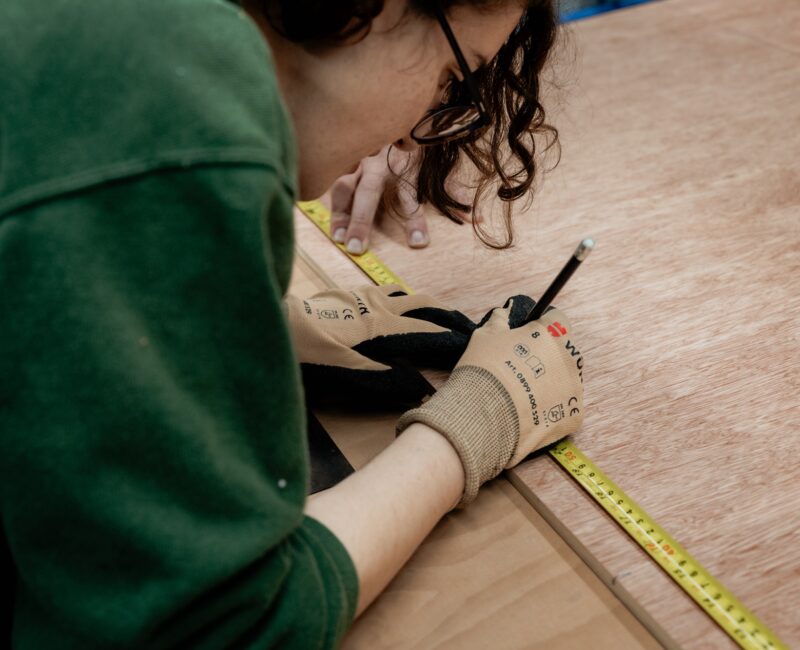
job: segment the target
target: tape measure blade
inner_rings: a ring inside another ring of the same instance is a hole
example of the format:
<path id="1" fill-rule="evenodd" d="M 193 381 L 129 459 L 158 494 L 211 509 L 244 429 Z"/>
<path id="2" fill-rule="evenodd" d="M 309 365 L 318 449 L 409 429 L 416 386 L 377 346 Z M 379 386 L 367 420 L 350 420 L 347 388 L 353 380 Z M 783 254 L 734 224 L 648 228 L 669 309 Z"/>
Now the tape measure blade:
<path id="1" fill-rule="evenodd" d="M 659 525 L 631 498 L 570 441 L 564 440 L 551 447 L 548 451 L 558 462 L 639 545 L 728 635 L 742 647 L 749 650 L 788 649 L 753 613 L 699 563 L 688 551 Z"/>

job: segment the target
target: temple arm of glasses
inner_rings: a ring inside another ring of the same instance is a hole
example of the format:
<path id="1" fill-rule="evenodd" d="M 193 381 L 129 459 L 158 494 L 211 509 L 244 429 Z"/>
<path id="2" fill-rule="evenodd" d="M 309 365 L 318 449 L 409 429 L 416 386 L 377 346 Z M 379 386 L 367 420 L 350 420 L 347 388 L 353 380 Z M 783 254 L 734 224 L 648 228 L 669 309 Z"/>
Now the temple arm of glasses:
<path id="1" fill-rule="evenodd" d="M 482 99 L 469 66 L 456 40 L 452 30 L 441 7 L 438 3 L 434 3 L 433 10 L 452 49 L 463 76 L 466 85 L 484 121 L 488 118 Z"/>

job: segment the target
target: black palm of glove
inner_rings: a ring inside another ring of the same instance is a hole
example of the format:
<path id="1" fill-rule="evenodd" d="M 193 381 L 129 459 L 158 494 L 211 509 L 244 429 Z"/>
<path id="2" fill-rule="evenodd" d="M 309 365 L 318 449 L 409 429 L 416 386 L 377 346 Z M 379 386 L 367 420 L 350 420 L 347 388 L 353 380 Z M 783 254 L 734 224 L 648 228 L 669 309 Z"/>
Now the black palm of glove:
<path id="1" fill-rule="evenodd" d="M 508 308 L 511 304 L 511 308 L 508 317 L 508 322 L 510 329 L 514 329 L 525 324 L 530 313 L 536 305 L 536 301 L 525 295 L 520 294 L 512 297 L 507 300 L 503 306 L 503 309 Z M 493 314 L 494 308 L 486 313 L 476 327 L 481 327 L 486 324 Z M 553 309 L 553 307 L 549 307 L 546 311 Z"/>
<path id="2" fill-rule="evenodd" d="M 429 296 L 405 294 L 396 284 L 382 287 L 368 286 L 355 291 L 327 290 L 305 300 L 290 296 L 286 299 L 291 329 L 302 370 L 307 401 L 314 406 L 327 403 L 379 408 L 404 407 L 416 404 L 430 392 L 429 384 L 414 367 L 451 369 L 462 355 L 476 325 L 462 313 L 448 309 Z"/>

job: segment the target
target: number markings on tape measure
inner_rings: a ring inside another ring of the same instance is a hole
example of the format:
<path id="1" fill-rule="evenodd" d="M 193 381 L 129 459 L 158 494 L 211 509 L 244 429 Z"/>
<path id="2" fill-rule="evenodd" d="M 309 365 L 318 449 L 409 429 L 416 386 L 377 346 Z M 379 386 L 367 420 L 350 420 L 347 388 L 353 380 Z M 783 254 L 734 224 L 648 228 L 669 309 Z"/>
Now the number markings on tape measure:
<path id="1" fill-rule="evenodd" d="M 769 629 L 698 562 L 673 538 L 667 533 L 639 506 L 571 442 L 564 440 L 550 447 L 548 451 L 569 473 L 669 575 L 686 593 L 696 601 L 717 624 L 743 648 L 758 650 L 780 649 L 787 648 Z"/>
<path id="2" fill-rule="evenodd" d="M 548 448 L 550 454 L 645 551 L 736 643 L 747 650 L 789 650 L 787 646 L 698 562 L 673 538 L 669 535 L 638 505 L 571 442 L 564 440 Z M 413 293 L 412 289 L 386 267 L 377 256 L 369 251 L 360 256 L 350 255 L 342 244 L 337 244 L 377 285 L 398 284 L 409 293 Z M 300 210 L 330 238 L 330 211 L 317 201 L 297 202 Z"/>

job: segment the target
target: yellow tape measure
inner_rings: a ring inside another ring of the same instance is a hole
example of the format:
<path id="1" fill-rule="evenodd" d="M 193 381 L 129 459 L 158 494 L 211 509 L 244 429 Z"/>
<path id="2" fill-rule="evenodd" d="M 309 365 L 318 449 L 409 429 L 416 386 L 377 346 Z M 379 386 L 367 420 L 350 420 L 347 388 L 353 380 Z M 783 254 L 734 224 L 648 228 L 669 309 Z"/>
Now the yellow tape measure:
<path id="1" fill-rule="evenodd" d="M 587 457 L 571 442 L 564 440 L 550 447 L 548 451 L 570 474 L 669 575 L 688 595 L 692 597 L 717 624 L 744 649 L 789 649 L 768 628 L 674 539 L 667 533 L 632 499 L 612 481 Z"/>
<path id="2" fill-rule="evenodd" d="M 611 480 L 571 442 L 564 440 L 551 446 L 548 451 L 566 470 L 667 573 L 739 646 L 748 650 L 789 650 L 786 645 L 674 539 L 669 535 L 634 501 Z M 411 294 L 413 290 L 386 267 L 377 256 L 369 251 L 360 256 L 350 255 L 343 245 L 337 244 L 377 285 L 397 283 Z M 330 237 L 330 211 L 318 201 L 298 202 L 298 206 L 322 231 L 326 236 Z"/>

